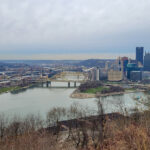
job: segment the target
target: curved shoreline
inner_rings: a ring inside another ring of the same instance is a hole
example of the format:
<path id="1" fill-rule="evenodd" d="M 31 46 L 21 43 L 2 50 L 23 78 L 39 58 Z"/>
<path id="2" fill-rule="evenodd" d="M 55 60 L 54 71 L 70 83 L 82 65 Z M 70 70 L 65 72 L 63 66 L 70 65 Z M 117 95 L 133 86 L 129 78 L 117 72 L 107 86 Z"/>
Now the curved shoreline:
<path id="1" fill-rule="evenodd" d="M 79 92 L 77 89 L 74 91 L 73 92 L 70 96 L 71 98 L 84 99 L 91 98 L 95 98 L 96 96 L 96 94 L 83 93 Z"/>
<path id="2" fill-rule="evenodd" d="M 92 94 L 86 93 L 82 93 L 77 90 L 75 90 L 70 96 L 71 98 L 84 99 L 92 98 L 103 97 L 110 96 L 121 95 L 131 93 L 142 92 L 146 91 L 144 90 L 130 91 L 121 92 L 117 92 L 102 94 L 94 94 L 90 93 Z"/>

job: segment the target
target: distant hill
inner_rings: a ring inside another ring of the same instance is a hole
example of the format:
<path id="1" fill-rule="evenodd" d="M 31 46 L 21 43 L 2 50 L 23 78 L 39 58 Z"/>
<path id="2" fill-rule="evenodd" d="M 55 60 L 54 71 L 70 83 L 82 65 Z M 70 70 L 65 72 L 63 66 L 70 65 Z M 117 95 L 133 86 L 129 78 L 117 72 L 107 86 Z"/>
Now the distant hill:
<path id="1" fill-rule="evenodd" d="M 88 67 L 100 67 L 104 68 L 105 67 L 105 63 L 108 61 L 112 62 L 111 61 L 113 62 L 115 60 L 105 59 L 87 59 L 89 60 L 85 60 L 78 63 L 78 65 Z"/>
<path id="2" fill-rule="evenodd" d="M 6 65 L 10 64 L 8 65 L 14 64 L 12 65 L 17 64 L 15 65 L 20 64 L 35 65 L 49 64 L 64 65 L 73 65 L 78 66 L 93 67 L 103 67 L 101 68 L 105 67 L 106 60 L 107 61 L 111 61 L 109 62 L 113 61 L 112 62 L 115 60 L 107 59 L 90 59 L 86 60 L 2 60 L 1 59 L 0 64 L 8 64 Z"/>
<path id="3" fill-rule="evenodd" d="M 80 60 L 1 60 L 0 63 L 4 63 L 15 64 L 13 63 L 18 64 L 23 64 L 34 65 L 49 64 L 76 64 L 82 61 Z"/>

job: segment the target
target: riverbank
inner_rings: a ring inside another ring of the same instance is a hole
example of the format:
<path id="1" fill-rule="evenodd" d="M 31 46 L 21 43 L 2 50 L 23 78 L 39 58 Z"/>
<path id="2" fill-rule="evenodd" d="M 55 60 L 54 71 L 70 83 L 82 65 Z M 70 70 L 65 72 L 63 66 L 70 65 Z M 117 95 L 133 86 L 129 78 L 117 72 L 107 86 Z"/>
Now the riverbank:
<path id="1" fill-rule="evenodd" d="M 0 88 L 0 94 L 5 93 L 6 93 L 16 90 L 20 88 L 21 87 L 17 86 L 15 87 L 8 87 Z"/>
<path id="2" fill-rule="evenodd" d="M 9 87 L 0 88 L 0 94 L 11 92 L 18 92 L 18 91 L 26 89 L 32 87 L 30 86 L 34 86 L 32 84 L 27 86 L 21 87 L 22 86 Z"/>
<path id="3" fill-rule="evenodd" d="M 82 93 L 77 89 L 69 96 L 72 98 L 83 99 L 92 98 L 103 97 L 110 96 L 121 95 L 131 93 L 141 92 L 145 92 L 145 90 L 127 90 L 123 92 L 115 92 L 103 94 L 99 93 L 98 94 L 86 93 Z"/>

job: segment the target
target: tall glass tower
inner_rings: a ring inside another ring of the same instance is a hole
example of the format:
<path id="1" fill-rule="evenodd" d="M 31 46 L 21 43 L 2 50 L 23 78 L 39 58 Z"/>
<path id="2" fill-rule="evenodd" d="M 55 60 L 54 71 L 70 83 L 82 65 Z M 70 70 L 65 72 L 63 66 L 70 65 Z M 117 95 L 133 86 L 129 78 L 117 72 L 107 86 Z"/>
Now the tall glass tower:
<path id="1" fill-rule="evenodd" d="M 145 53 L 144 60 L 144 70 L 146 71 L 150 71 L 150 53 Z"/>
<path id="2" fill-rule="evenodd" d="M 143 66 L 143 57 L 144 51 L 144 47 L 136 47 L 136 62 L 139 63 L 140 62 Z"/>

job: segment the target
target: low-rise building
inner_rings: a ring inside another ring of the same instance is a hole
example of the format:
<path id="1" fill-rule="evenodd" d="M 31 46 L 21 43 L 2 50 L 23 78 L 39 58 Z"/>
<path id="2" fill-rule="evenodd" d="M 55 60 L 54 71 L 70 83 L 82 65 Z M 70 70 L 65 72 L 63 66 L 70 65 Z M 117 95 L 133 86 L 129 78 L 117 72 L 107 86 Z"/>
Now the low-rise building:
<path id="1" fill-rule="evenodd" d="M 142 79 L 142 72 L 140 71 L 131 71 L 130 76 L 130 80 L 133 81 L 141 81 Z"/>
<path id="2" fill-rule="evenodd" d="M 0 83 L 0 87 L 6 87 L 10 86 L 11 82 L 9 81 L 1 81 Z"/>
<path id="3" fill-rule="evenodd" d="M 121 71 L 117 71 L 112 70 L 108 71 L 108 81 L 119 81 L 123 80 L 123 72 Z"/>

